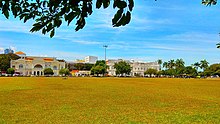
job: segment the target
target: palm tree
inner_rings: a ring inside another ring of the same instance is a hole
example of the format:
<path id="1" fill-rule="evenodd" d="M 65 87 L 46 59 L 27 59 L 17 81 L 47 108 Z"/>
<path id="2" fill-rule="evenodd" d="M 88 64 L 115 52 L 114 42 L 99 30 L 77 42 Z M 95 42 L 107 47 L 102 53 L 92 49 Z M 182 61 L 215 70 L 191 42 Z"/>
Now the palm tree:
<path id="1" fill-rule="evenodd" d="M 164 62 L 163 65 L 163 67 L 167 69 L 168 67 L 168 62 Z"/>
<path id="2" fill-rule="evenodd" d="M 220 43 L 218 43 L 217 46 L 217 48 L 220 48 Z"/>
<path id="3" fill-rule="evenodd" d="M 209 63 L 204 59 L 205 60 L 201 60 L 200 63 L 200 68 L 204 70 L 203 71 L 207 68 Z"/>
<path id="4" fill-rule="evenodd" d="M 174 68 L 176 64 L 175 65 L 175 60 L 171 60 L 169 61 L 168 62 L 168 67 L 169 69 L 173 69 Z"/>
<path id="5" fill-rule="evenodd" d="M 200 63 L 198 62 L 194 63 L 193 65 L 196 69 L 197 71 L 200 66 Z"/>
<path id="6" fill-rule="evenodd" d="M 161 69 L 162 60 L 160 59 L 157 61 L 160 66 L 160 71 Z"/>
<path id="7" fill-rule="evenodd" d="M 176 65 L 175 63 L 176 68 L 179 68 L 184 67 L 185 61 L 184 63 L 183 59 L 178 59 L 175 61 Z"/>

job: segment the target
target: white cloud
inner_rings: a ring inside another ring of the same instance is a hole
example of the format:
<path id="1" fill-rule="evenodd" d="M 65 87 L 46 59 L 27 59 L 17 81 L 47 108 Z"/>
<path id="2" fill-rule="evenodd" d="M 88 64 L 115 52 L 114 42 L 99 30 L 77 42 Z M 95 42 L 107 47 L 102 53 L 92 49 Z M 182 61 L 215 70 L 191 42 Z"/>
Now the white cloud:
<path id="1" fill-rule="evenodd" d="M 86 55 L 87 57 L 87 55 L 80 53 L 74 52 L 70 52 L 56 51 L 52 51 L 47 54 L 50 56 L 52 56 L 57 55 L 55 56 L 59 59 L 64 59 L 65 57 L 65 60 L 70 61 L 72 61 L 76 59 L 81 59 L 85 57 Z"/>
<path id="2" fill-rule="evenodd" d="M 217 43 L 219 38 L 219 37 L 218 33 L 214 34 L 211 34 L 199 32 L 185 32 L 187 33 L 177 34 L 169 35 L 162 38 L 162 39 L 167 40 L 173 40 L 177 41 L 190 42 L 195 41 L 200 42 L 213 43 Z"/>
<path id="3" fill-rule="evenodd" d="M 82 38 L 79 37 L 78 39 L 74 38 L 74 35 L 73 37 L 63 36 L 64 37 L 57 36 L 59 37 L 55 37 L 62 40 L 66 40 L 71 41 L 71 42 L 80 44 L 85 45 L 97 45 L 102 43 L 100 42 L 95 41 L 81 40 L 77 40 Z M 74 39 L 74 40 L 73 41 L 73 39 Z"/>
<path id="4" fill-rule="evenodd" d="M 4 48 L 1 48 L 0 46 L 0 54 L 4 52 Z"/>
<path id="5" fill-rule="evenodd" d="M 15 52 L 16 51 L 16 47 L 10 46 L 9 48 L 13 50 Z"/>
<path id="6" fill-rule="evenodd" d="M 78 40 L 72 40 L 72 42 L 86 45 L 95 45 L 102 44 L 100 42 L 92 41 Z"/>
<path id="7" fill-rule="evenodd" d="M 8 31 L 17 32 L 22 33 L 20 32 L 25 33 L 29 33 L 30 28 L 31 28 L 30 24 L 25 23 L 27 24 L 22 23 L 24 22 L 13 20 L 15 21 L 9 20 L 11 21 L 7 20 L 0 20 L 0 31 Z"/>

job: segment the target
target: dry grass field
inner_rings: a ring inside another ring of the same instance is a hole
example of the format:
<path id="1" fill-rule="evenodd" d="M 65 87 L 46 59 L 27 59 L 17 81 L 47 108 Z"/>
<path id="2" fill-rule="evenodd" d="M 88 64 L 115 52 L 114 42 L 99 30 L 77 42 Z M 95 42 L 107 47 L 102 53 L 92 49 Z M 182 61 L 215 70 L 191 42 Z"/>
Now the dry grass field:
<path id="1" fill-rule="evenodd" d="M 67 78 L 69 79 L 55 78 L 32 77 L 26 78 L 21 77 L 16 78 L 0 77 L 0 123 L 24 123 L 28 124 L 37 123 L 41 124 L 50 123 L 68 123 L 100 123 L 104 124 L 111 123 L 169 123 L 213 123 L 220 124 L 220 79 L 164 79 L 130 78 Z"/>

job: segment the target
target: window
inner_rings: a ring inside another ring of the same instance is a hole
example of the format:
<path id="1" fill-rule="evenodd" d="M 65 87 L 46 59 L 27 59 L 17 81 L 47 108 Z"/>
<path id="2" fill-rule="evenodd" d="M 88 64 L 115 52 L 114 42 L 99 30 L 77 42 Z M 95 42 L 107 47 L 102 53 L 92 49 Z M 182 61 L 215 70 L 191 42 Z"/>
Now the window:
<path id="1" fill-rule="evenodd" d="M 43 69 L 42 65 L 38 64 L 34 66 L 34 68 L 39 69 Z"/>
<path id="2" fill-rule="evenodd" d="M 19 66 L 19 69 L 22 69 L 23 67 L 23 65 L 21 63 Z"/>
<path id="3" fill-rule="evenodd" d="M 51 66 L 51 62 L 45 62 L 45 68 L 50 68 Z"/>
<path id="4" fill-rule="evenodd" d="M 53 70 L 57 70 L 57 66 L 53 66 Z"/>

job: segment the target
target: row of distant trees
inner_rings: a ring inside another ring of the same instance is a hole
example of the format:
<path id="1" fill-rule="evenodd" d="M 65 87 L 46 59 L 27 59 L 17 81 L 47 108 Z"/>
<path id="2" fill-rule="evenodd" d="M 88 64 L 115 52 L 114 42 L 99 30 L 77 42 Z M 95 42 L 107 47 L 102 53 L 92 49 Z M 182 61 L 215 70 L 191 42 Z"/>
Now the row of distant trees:
<path id="1" fill-rule="evenodd" d="M 185 63 L 183 59 L 177 59 L 175 60 L 173 59 L 166 62 L 162 62 L 164 63 L 158 61 L 158 63 L 162 65 L 163 69 L 164 70 L 159 71 L 155 71 L 154 69 L 154 73 L 151 68 L 151 73 L 147 72 L 150 70 L 147 70 L 146 74 L 152 74 L 152 71 L 154 75 L 161 75 L 177 77 L 190 76 L 190 77 L 203 76 L 209 76 L 216 75 L 220 76 L 220 64 L 213 64 L 209 66 L 209 62 L 206 60 L 202 60 L 199 62 L 194 62 L 196 63 L 189 65 L 191 66 L 185 66 Z"/>
<path id="2" fill-rule="evenodd" d="M 54 75 L 54 73 L 52 69 L 50 68 L 45 68 L 43 71 L 45 76 L 50 76 Z M 64 68 L 60 70 L 59 73 L 61 76 L 66 76 L 70 74 L 70 73 L 69 69 Z M 15 69 L 13 68 L 8 68 L 6 72 L 8 75 L 13 76 L 14 72 L 15 74 Z"/>
<path id="3" fill-rule="evenodd" d="M 161 61 L 163 60 L 158 60 L 158 65 L 159 63 L 162 69 L 163 70 L 157 71 L 159 70 L 149 68 L 143 73 L 151 77 L 152 75 L 157 76 L 168 76 L 177 77 L 188 76 L 192 77 L 201 76 L 209 76 L 216 75 L 220 76 L 220 64 L 213 64 L 209 66 L 209 62 L 207 60 L 203 60 L 194 63 L 189 66 L 186 66 L 184 60 L 182 59 L 171 59 L 171 60 L 163 62 Z M 69 64 L 67 65 L 67 69 L 61 69 L 59 73 L 61 75 L 65 75 L 63 76 L 69 75 L 71 70 L 84 70 L 91 71 L 91 75 L 100 76 L 98 75 L 103 75 L 107 74 L 107 71 L 108 67 L 105 62 L 104 60 L 100 60 L 95 63 L 96 64 L 81 63 Z M 1 54 L 0 57 L 0 69 L 1 71 L 5 71 L 9 74 L 13 75 L 16 71 L 12 68 L 10 68 L 10 60 L 12 59 L 16 59 L 20 58 L 17 55 L 13 54 Z M 116 75 L 121 76 L 131 75 L 130 74 L 132 69 L 129 63 L 128 63 L 124 61 L 120 61 L 120 62 L 114 64 L 114 68 L 116 69 Z M 45 69 L 44 70 L 44 75 L 52 75 L 54 74 L 52 69 L 51 68 L 47 68 Z"/>
<path id="4" fill-rule="evenodd" d="M 213 64 L 209 66 L 209 62 L 207 60 L 203 60 L 194 63 L 189 66 L 186 66 L 184 60 L 182 59 L 175 59 L 177 60 L 171 59 L 171 60 L 163 62 L 161 61 L 163 60 L 158 60 L 158 64 L 160 64 L 161 68 L 163 69 L 159 71 L 155 69 L 151 68 L 148 69 L 143 73 L 151 77 L 152 75 L 156 76 L 160 76 L 179 77 L 195 77 L 199 76 L 206 77 L 214 75 L 216 75 L 220 76 L 220 64 Z M 120 62 L 114 64 L 114 66 L 113 66 L 116 70 L 116 75 L 119 76 L 125 76 L 130 75 L 132 69 L 129 63 L 128 63 L 124 61 L 120 61 Z M 108 66 L 106 65 L 104 60 L 100 61 L 97 61 L 96 64 L 93 65 L 91 69 L 91 74 L 97 76 L 101 74 L 102 75 L 106 74 Z"/>
<path id="5" fill-rule="evenodd" d="M 50 68 L 45 68 L 44 71 L 43 69 L 44 75 L 49 76 L 54 75 L 54 73 L 52 69 Z M 64 68 L 60 70 L 59 73 L 61 76 L 66 76 L 70 74 L 70 73 L 69 69 L 65 68 Z"/>
<path id="6" fill-rule="evenodd" d="M 163 68 L 163 69 L 159 71 L 155 69 L 150 68 L 145 71 L 144 74 L 150 76 L 151 78 L 154 74 L 154 76 L 158 76 L 181 77 L 188 77 L 205 76 L 205 77 L 209 76 L 216 75 L 220 76 L 220 64 L 213 64 L 209 66 L 209 62 L 205 60 L 201 60 L 200 62 L 197 62 L 189 66 L 185 66 L 185 63 L 183 59 L 179 59 L 173 60 L 174 59 L 162 63 L 162 60 L 158 60 L 158 64 L 160 64 Z M 77 69 L 80 70 L 86 70 L 91 71 L 91 75 L 98 76 L 102 75 L 103 76 L 107 74 L 107 69 L 109 68 L 106 64 L 104 60 L 100 60 L 93 64 L 75 64 L 78 66 L 73 66 L 74 68 L 81 67 Z M 121 62 L 115 63 L 113 67 L 116 69 L 116 75 L 119 76 L 125 76 L 130 75 L 132 69 L 129 63 L 128 63 L 124 61 L 119 61 Z M 60 74 L 65 76 L 70 74 L 69 69 L 61 69 L 60 72 Z M 53 75 L 53 70 L 49 68 L 44 70 L 44 74 L 47 75 Z"/>

